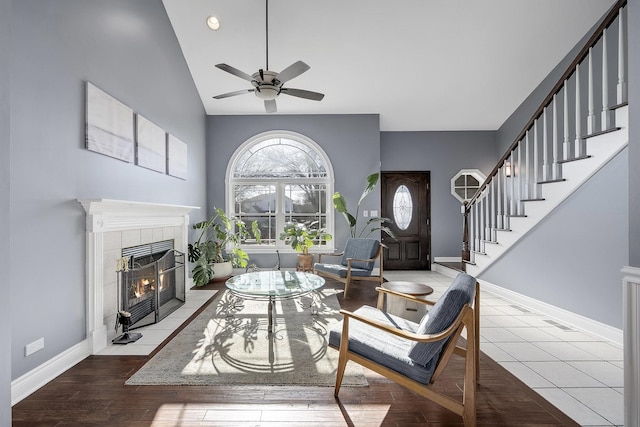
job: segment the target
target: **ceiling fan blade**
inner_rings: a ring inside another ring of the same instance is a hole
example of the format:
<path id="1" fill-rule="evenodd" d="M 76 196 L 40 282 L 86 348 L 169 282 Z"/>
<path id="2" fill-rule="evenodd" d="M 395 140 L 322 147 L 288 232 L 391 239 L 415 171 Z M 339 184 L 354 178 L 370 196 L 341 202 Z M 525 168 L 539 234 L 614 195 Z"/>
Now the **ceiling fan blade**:
<path id="1" fill-rule="evenodd" d="M 300 75 L 310 69 L 310 66 L 305 63 L 301 61 L 298 61 L 281 71 L 276 77 L 276 79 L 283 83 L 288 81 Z"/>
<path id="2" fill-rule="evenodd" d="M 224 63 L 220 63 L 222 64 L 216 64 L 215 67 L 232 74 L 236 76 L 251 82 L 253 81 L 253 77 L 236 68 L 231 66 Z"/>
<path id="3" fill-rule="evenodd" d="M 320 101 L 324 98 L 324 94 L 305 90 L 290 88 L 282 88 L 280 92 L 288 95 L 302 98 L 311 100 Z"/>
<path id="4" fill-rule="evenodd" d="M 264 101 L 265 111 L 268 113 L 273 113 L 277 111 L 277 107 L 276 102 L 275 100 L 266 100 Z"/>
<path id="5" fill-rule="evenodd" d="M 240 90 L 223 94 L 212 97 L 215 99 L 221 99 L 230 97 L 244 94 L 254 92 L 254 89 L 243 89 L 245 90 Z"/>

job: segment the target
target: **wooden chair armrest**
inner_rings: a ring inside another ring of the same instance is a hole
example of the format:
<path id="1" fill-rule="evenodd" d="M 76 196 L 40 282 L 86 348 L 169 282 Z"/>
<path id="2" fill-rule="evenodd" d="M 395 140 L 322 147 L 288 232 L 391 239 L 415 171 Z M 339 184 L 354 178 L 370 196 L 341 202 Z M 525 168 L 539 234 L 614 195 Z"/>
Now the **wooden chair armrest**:
<path id="1" fill-rule="evenodd" d="M 342 256 L 344 253 L 344 251 L 340 252 L 328 253 L 318 253 L 318 261 L 320 264 L 322 257 L 323 256 Z"/>
<path id="2" fill-rule="evenodd" d="M 406 294 L 392 290 L 387 289 L 380 287 L 376 287 L 375 290 L 383 294 L 388 294 L 396 296 L 419 303 L 432 306 L 435 305 L 435 301 L 428 300 L 417 297 L 412 295 Z"/>
<path id="3" fill-rule="evenodd" d="M 412 341 L 425 343 L 439 341 L 452 335 L 458 328 L 462 322 L 465 315 L 471 308 L 467 305 L 465 305 L 450 327 L 443 331 L 437 334 L 418 334 L 411 332 L 402 330 L 375 320 L 371 319 L 349 311 L 341 309 L 340 312 L 344 317 L 344 321 L 347 322 L 349 317 L 381 330 L 407 339 Z"/>

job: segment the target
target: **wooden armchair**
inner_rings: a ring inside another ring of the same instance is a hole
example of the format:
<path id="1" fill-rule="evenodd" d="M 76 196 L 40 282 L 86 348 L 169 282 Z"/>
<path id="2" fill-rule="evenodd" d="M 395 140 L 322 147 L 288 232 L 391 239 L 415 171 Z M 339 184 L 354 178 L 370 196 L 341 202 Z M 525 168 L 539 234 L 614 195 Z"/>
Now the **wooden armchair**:
<path id="1" fill-rule="evenodd" d="M 318 262 L 314 264 L 314 273 L 323 276 L 329 277 L 339 281 L 345 284 L 344 297 L 347 297 L 348 288 L 351 282 L 358 281 L 375 281 L 381 286 L 383 282 L 383 267 L 382 246 L 378 240 L 366 238 L 349 238 L 346 243 L 345 248 L 342 252 L 336 253 L 329 253 L 319 254 Z M 323 263 L 321 258 L 330 256 L 334 257 L 341 256 L 340 263 L 336 264 L 330 263 Z M 373 274 L 374 264 L 379 259 L 379 270 L 378 274 Z"/>
<path id="2" fill-rule="evenodd" d="M 329 346 L 340 350 L 334 395 L 338 396 L 347 361 L 351 360 L 382 375 L 463 417 L 464 426 L 476 426 L 476 414 L 475 391 L 479 375 L 479 286 L 475 278 L 464 273 L 460 273 L 438 302 L 428 301 L 378 287 L 379 296 L 377 308 L 364 306 L 353 312 L 342 310 L 343 320 L 330 331 Z M 434 390 L 431 386 L 444 370 L 453 352 L 465 358 L 462 402 Z M 433 306 L 419 324 L 394 316 L 383 311 L 384 294 L 391 294 Z M 458 340 L 466 328 L 466 345 L 460 346 Z"/>

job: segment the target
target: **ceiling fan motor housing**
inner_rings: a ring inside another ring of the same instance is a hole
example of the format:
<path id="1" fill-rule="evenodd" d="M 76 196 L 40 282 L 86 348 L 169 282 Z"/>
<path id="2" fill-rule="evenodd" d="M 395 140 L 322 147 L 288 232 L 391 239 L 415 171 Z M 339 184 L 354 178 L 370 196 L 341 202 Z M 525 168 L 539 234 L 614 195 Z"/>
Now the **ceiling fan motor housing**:
<path id="1" fill-rule="evenodd" d="M 276 78 L 279 73 L 267 70 L 260 70 L 252 75 L 254 80 L 253 83 L 256 89 L 254 92 L 257 97 L 264 100 L 271 100 L 276 99 L 280 92 L 281 86 L 280 82 Z"/>

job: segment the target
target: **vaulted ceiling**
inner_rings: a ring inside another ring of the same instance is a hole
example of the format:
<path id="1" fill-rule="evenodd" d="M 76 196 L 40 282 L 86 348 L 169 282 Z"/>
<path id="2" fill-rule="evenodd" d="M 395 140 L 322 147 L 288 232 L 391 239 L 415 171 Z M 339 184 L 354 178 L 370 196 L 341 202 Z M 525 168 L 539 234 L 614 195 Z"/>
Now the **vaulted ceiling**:
<path id="1" fill-rule="evenodd" d="M 312 68 L 284 86 L 325 93 L 324 100 L 317 102 L 280 94 L 277 100 L 279 114 L 380 114 L 381 129 L 390 131 L 443 130 L 496 130 L 612 5 L 612 0 L 368 0 L 269 0 L 269 68 L 277 73 L 300 59 Z M 265 114 L 263 102 L 252 93 L 216 100 L 213 96 L 232 91 L 252 88 L 251 83 L 216 68 L 215 64 L 226 63 L 251 75 L 265 66 L 265 0 L 163 0 L 166 9 L 207 114 L 214 115 Z M 204 22 L 209 15 L 216 15 L 222 23 L 218 31 L 211 31 Z"/>

